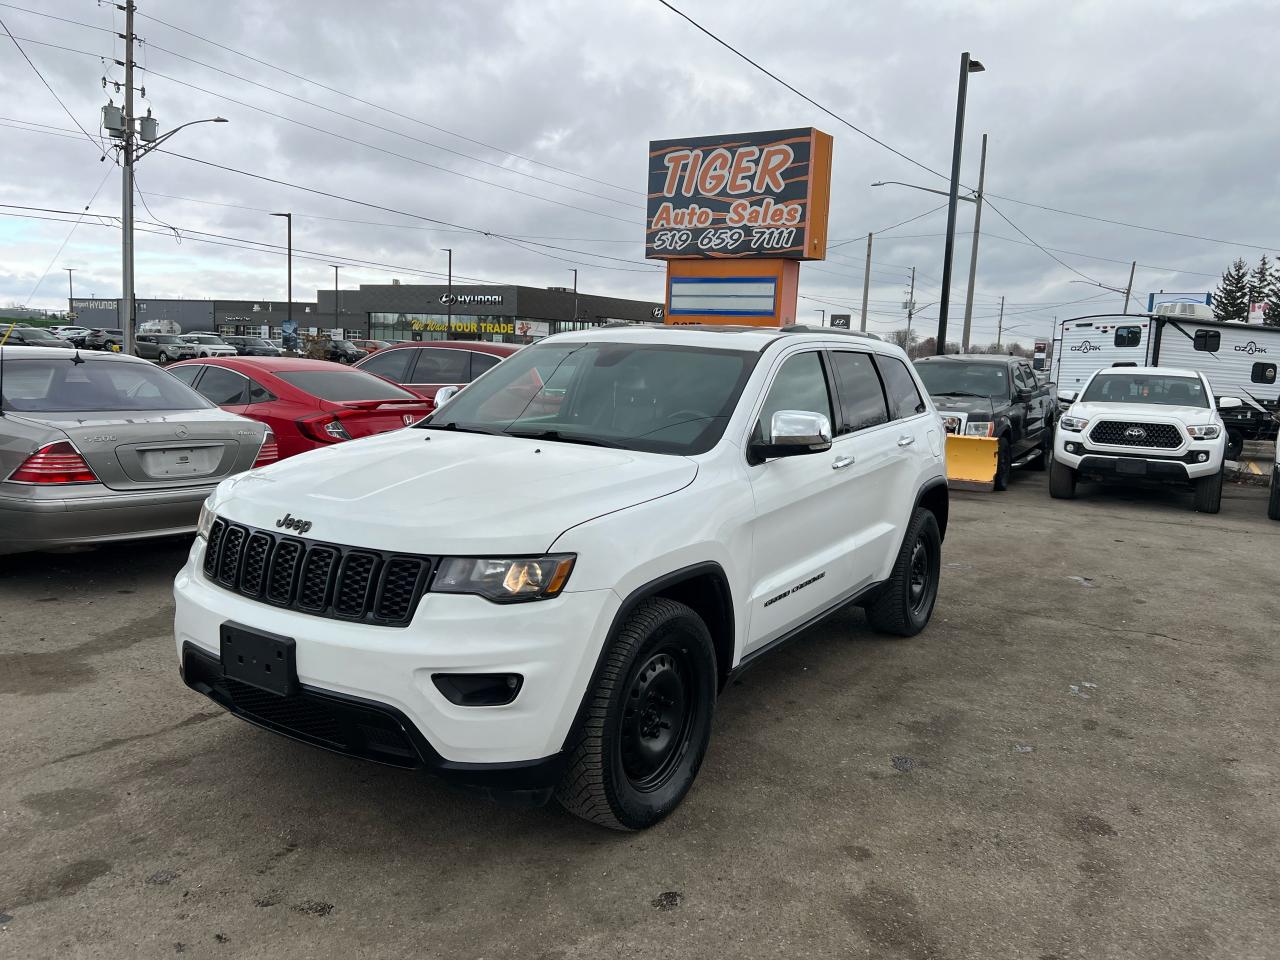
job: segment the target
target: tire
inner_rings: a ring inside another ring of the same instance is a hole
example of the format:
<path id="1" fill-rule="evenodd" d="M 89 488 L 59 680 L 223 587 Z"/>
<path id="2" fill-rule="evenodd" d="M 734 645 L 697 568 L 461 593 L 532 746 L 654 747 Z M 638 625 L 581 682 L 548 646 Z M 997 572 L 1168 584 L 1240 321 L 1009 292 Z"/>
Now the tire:
<path id="1" fill-rule="evenodd" d="M 941 566 L 941 535 L 934 513 L 922 508 L 916 508 L 888 581 L 875 598 L 865 606 L 868 622 L 875 631 L 901 636 L 914 636 L 923 630 L 928 623 L 936 602 Z"/>
<path id="2" fill-rule="evenodd" d="M 1273 470 L 1271 479 L 1270 494 L 1268 505 L 1268 516 L 1271 520 L 1280 521 L 1280 466 Z"/>
<path id="3" fill-rule="evenodd" d="M 166 351 L 160 351 L 158 357 L 158 362 L 162 365 L 166 365 L 170 362 L 170 358 Z"/>
<path id="4" fill-rule="evenodd" d="M 717 686 L 716 658 L 710 634 L 703 620 L 689 606 L 664 598 L 652 598 L 642 601 L 628 617 L 609 650 L 594 687 L 588 694 L 587 713 L 581 737 L 571 750 L 569 766 L 554 794 L 561 805 L 573 815 L 614 830 L 631 831 L 648 828 L 672 812 L 684 798 L 696 777 L 708 745 Z"/>
<path id="5" fill-rule="evenodd" d="M 1076 471 L 1065 464 L 1055 460 L 1050 465 L 1050 479 L 1049 488 L 1051 497 L 1057 499 L 1074 499 L 1077 480 Z"/>
<path id="6" fill-rule="evenodd" d="M 1228 430 L 1227 435 L 1227 439 L 1224 456 L 1226 460 L 1238 461 L 1243 451 L 1244 439 L 1243 435 L 1239 432 L 1235 430 Z"/>
<path id="7" fill-rule="evenodd" d="M 1198 478 L 1194 482 L 1195 495 L 1194 500 L 1195 511 L 1210 514 L 1216 514 L 1220 511 L 1223 476 L 1223 472 L 1221 468 L 1211 476 Z"/>
<path id="8" fill-rule="evenodd" d="M 994 481 L 994 489 L 998 491 L 1007 490 L 1010 480 L 1012 469 L 1011 447 L 1007 437 L 1000 437 L 998 444 L 997 466 Z"/>
<path id="9" fill-rule="evenodd" d="M 1027 463 L 1027 469 L 1039 472 L 1046 471 L 1052 459 L 1053 432 L 1050 427 L 1041 443 L 1039 451 L 1035 457 Z"/>

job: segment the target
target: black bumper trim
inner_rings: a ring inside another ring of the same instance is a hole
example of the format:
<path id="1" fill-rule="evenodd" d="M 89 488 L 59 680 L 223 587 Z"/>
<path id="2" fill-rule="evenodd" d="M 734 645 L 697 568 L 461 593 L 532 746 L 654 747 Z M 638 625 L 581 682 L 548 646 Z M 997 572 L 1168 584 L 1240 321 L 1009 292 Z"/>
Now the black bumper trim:
<path id="1" fill-rule="evenodd" d="M 1131 479 L 1146 479 L 1189 481 L 1187 466 L 1183 460 L 1127 456 L 1104 456 L 1087 454 L 1082 459 L 1077 469 L 1079 473 Z M 1118 465 L 1122 462 L 1145 463 L 1145 473 L 1121 472 Z"/>
<path id="2" fill-rule="evenodd" d="M 232 714 L 262 728 L 343 755 L 432 774 L 466 790 L 499 801 L 538 804 L 548 801 L 564 770 L 568 758 L 564 751 L 538 760 L 497 763 L 464 763 L 443 759 L 408 717 L 390 705 L 301 684 L 294 696 L 280 697 L 223 676 L 218 658 L 188 642 L 183 645 L 181 676 L 188 687 L 206 696 Z"/>

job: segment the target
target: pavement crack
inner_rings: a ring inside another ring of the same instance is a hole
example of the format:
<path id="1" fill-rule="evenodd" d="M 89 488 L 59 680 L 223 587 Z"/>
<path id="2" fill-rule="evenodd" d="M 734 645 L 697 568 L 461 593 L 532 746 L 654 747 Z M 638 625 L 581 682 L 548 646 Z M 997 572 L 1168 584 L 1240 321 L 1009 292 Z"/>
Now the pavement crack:
<path id="1" fill-rule="evenodd" d="M 54 765 L 68 760 L 80 758 L 111 750 L 126 744 L 158 736 L 223 716 L 221 711 L 196 713 L 174 724 L 148 732 L 127 737 L 109 739 L 89 748 L 60 756 L 50 761 L 45 766 Z"/>

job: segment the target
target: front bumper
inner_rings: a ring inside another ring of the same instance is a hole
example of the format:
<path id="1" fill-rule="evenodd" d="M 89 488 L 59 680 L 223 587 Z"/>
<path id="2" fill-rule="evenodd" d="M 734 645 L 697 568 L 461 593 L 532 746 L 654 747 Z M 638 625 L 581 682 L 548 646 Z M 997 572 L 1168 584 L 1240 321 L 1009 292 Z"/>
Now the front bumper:
<path id="1" fill-rule="evenodd" d="M 204 541 L 197 540 L 175 582 L 175 639 L 186 682 L 236 714 L 275 731 L 346 754 L 425 769 L 464 784 L 500 790 L 543 789 L 558 776 L 563 750 L 620 602 L 613 590 L 565 593 L 554 599 L 527 604 L 497 605 L 475 596 L 426 593 L 407 627 L 392 627 L 323 618 L 276 607 L 232 593 L 206 580 L 201 570 Z M 247 689 L 255 701 L 246 706 L 218 670 L 219 627 L 225 622 L 294 639 L 300 701 Z M 525 679 L 516 698 L 504 706 L 465 707 L 450 702 L 431 681 L 434 673 L 518 673 Z M 398 756 L 371 746 L 351 711 L 382 717 L 375 729 L 400 729 L 400 747 L 411 751 Z M 293 707 L 335 715 L 346 733 L 323 742 L 291 719 Z"/>
<path id="2" fill-rule="evenodd" d="M 90 494 L 81 492 L 75 497 L 45 499 L 7 494 L 0 484 L 0 555 L 75 546 L 188 534 L 194 532 L 200 507 L 217 484 L 171 490 L 136 492 L 118 492 L 99 486 Z"/>
<path id="3" fill-rule="evenodd" d="M 1092 444 L 1084 434 L 1068 432 L 1059 427 L 1055 437 L 1054 458 L 1083 474 L 1097 476 L 1186 482 L 1217 473 L 1222 467 L 1225 446 L 1223 438 L 1206 442 L 1185 442 L 1180 449 L 1156 452 L 1140 449 L 1115 449 Z"/>

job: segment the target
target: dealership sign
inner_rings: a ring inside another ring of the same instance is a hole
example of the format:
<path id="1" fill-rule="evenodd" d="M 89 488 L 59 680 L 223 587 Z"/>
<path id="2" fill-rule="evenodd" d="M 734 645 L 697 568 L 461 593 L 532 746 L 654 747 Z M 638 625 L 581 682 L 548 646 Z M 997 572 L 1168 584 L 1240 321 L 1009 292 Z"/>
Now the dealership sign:
<path id="1" fill-rule="evenodd" d="M 502 295 L 456 294 L 446 292 L 439 297 L 440 303 L 446 305 L 454 304 L 459 305 L 475 304 L 496 305 L 501 305 L 504 299 Z"/>
<path id="2" fill-rule="evenodd" d="M 771 258 L 823 259 L 826 247 L 831 163 L 831 137 L 813 128 L 793 129 L 651 142 L 649 152 L 646 257 L 662 259 Z"/>
<path id="3" fill-rule="evenodd" d="M 411 325 L 414 330 L 434 332 L 477 334 L 516 334 L 514 321 L 497 319 L 491 320 L 478 320 L 467 318 L 455 317 L 450 322 L 449 318 L 432 316 L 422 320 L 412 320 Z"/>

